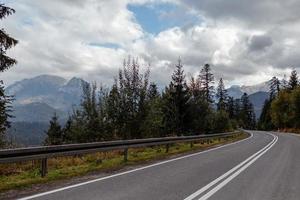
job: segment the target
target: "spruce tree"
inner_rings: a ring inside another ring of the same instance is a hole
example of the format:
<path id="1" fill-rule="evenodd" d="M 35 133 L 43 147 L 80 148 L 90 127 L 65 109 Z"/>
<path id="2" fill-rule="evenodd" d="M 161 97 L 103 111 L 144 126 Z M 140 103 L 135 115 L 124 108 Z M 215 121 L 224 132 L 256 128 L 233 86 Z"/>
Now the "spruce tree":
<path id="1" fill-rule="evenodd" d="M 148 93 L 147 91 L 147 96 L 148 100 L 156 99 L 156 98 L 160 96 L 157 86 L 154 82 L 151 82 L 149 86 Z"/>
<path id="2" fill-rule="evenodd" d="M 205 98 L 208 103 L 213 103 L 214 85 L 213 87 L 214 81 L 214 77 L 211 71 L 211 68 L 209 64 L 205 64 L 201 70 L 201 71 L 199 75 L 200 82 L 202 91 L 203 91 Z"/>
<path id="3" fill-rule="evenodd" d="M 216 97 L 218 98 L 217 106 L 217 110 L 219 111 L 221 110 L 225 111 L 226 109 L 226 108 L 228 101 L 228 97 L 227 90 L 225 88 L 224 83 L 222 78 L 220 78 L 219 83 L 217 89 Z"/>
<path id="4" fill-rule="evenodd" d="M 281 84 L 281 88 L 283 89 L 287 89 L 288 87 L 288 83 L 285 73 L 284 76 L 280 84 Z"/>
<path id="5" fill-rule="evenodd" d="M 294 69 L 291 73 L 290 78 L 288 84 L 288 89 L 291 90 L 295 89 L 298 85 L 299 82 L 298 79 L 297 71 L 295 70 Z"/>
<path id="6" fill-rule="evenodd" d="M 119 83 L 120 107 L 120 120 L 121 118 L 120 125 L 122 130 L 120 130 L 121 137 L 124 139 L 137 138 L 141 138 L 141 128 L 142 122 L 145 117 L 145 107 L 148 87 L 149 73 L 149 67 L 144 74 L 140 72 L 140 66 L 137 59 L 131 59 L 129 56 L 128 60 L 124 60 L 123 69 L 119 71 Z"/>
<path id="7" fill-rule="evenodd" d="M 261 114 L 259 118 L 258 124 L 258 128 L 262 130 L 271 130 L 275 127 L 274 126 L 272 122 L 271 113 L 271 104 L 273 99 L 268 99 L 266 100 L 265 100 L 263 108 Z"/>
<path id="8" fill-rule="evenodd" d="M 254 129 L 256 124 L 255 114 L 254 111 L 253 106 L 249 99 L 249 95 L 248 97 L 247 93 L 244 93 L 241 98 L 240 119 L 241 117 L 242 122 L 242 126 L 247 129 Z"/>
<path id="9" fill-rule="evenodd" d="M 1 148 L 4 144 L 4 139 L 5 141 L 4 135 L 6 131 L 10 126 L 9 118 L 12 117 L 10 113 L 11 113 L 12 109 L 11 108 L 11 104 L 13 99 L 12 97 L 5 94 L 4 86 L 2 80 L 0 80 L 0 146 Z M 6 51 L 16 45 L 18 41 L 7 34 L 4 29 L 0 28 L 0 72 L 2 72 L 8 69 L 15 64 L 16 64 L 16 60 L 6 55 Z M 15 11 L 15 10 L 11 8 L 7 7 L 0 3 L 0 20 L 2 20 L 6 17 L 16 12 Z"/>
<path id="10" fill-rule="evenodd" d="M 4 29 L 0 29 L 0 72 L 2 72 L 6 70 L 15 64 L 16 64 L 16 60 L 7 56 L 6 53 L 6 51 L 16 45 L 18 41 L 7 34 Z M 6 17 L 16 12 L 15 11 L 15 10 L 11 8 L 4 6 L 4 4 L 0 4 L 0 20 L 2 20 Z"/>
<path id="11" fill-rule="evenodd" d="M 280 89 L 280 82 L 278 78 L 274 76 L 270 81 L 269 86 L 270 87 L 269 91 L 270 95 L 270 99 L 271 99 L 275 98 L 278 93 L 279 93 Z"/>
<path id="12" fill-rule="evenodd" d="M 234 119 L 236 118 L 235 113 L 235 102 L 233 97 L 228 97 L 227 111 L 230 119 Z"/>
<path id="13" fill-rule="evenodd" d="M 60 124 L 59 123 L 58 118 L 55 112 L 54 115 L 50 121 L 50 125 L 49 128 L 46 133 L 47 134 L 47 138 L 45 140 L 45 144 L 48 145 L 59 145 L 63 143 L 63 132 Z"/>
<path id="14" fill-rule="evenodd" d="M 166 90 L 163 96 L 164 100 L 164 124 L 167 129 L 168 133 L 174 135 L 174 134 L 178 135 L 182 135 L 187 129 L 187 122 L 189 117 L 188 114 L 188 109 L 189 93 L 185 78 L 184 69 L 183 71 L 183 66 L 180 59 L 179 60 L 175 70 L 172 75 L 172 80 Z"/>

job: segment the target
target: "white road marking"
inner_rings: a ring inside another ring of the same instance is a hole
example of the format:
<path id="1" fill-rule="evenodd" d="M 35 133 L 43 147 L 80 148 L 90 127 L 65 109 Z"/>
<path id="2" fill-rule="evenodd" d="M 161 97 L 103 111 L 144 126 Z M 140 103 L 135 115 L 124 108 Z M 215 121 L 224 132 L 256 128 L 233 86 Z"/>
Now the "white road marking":
<path id="1" fill-rule="evenodd" d="M 233 179 L 241 173 L 251 165 L 259 158 L 263 155 L 275 145 L 278 139 L 277 135 L 274 143 L 265 150 L 259 155 L 252 160 L 237 171 L 233 174 L 227 178 L 211 190 L 199 199 L 200 200 L 206 200 L 210 197 L 227 184 Z"/>
<path id="2" fill-rule="evenodd" d="M 184 199 L 185 200 L 191 200 L 202 194 L 202 193 L 206 191 L 213 186 L 224 179 L 225 180 L 214 188 L 210 190 L 207 194 L 200 198 L 199 200 L 203 200 L 208 198 L 220 189 L 222 189 L 218 187 L 222 186 L 223 187 L 225 185 L 221 185 L 222 183 L 226 185 L 227 183 L 248 167 L 254 162 L 267 151 L 277 142 L 278 138 L 278 137 L 272 134 L 266 133 L 273 136 L 273 140 L 269 143 L 263 148 L 236 166 L 219 177 L 189 196 Z M 229 176 L 226 180 L 225 178 L 228 176 Z M 228 175 L 233 174 L 231 176 Z M 236 172 L 234 171 L 239 170 Z M 229 181 L 227 182 L 224 181 Z"/>
<path id="3" fill-rule="evenodd" d="M 244 138 L 246 139 L 241 140 L 231 143 L 220 146 L 203 151 L 187 155 L 172 159 L 160 162 L 150 165 L 131 170 L 119 173 L 113 175 L 107 176 L 92 180 L 76 184 L 60 188 L 46 192 L 36 194 L 31 196 L 21 198 L 18 200 L 27 200 L 32 199 L 43 196 L 59 192 L 61 191 L 70 189 L 78 187 L 92 183 L 108 179 L 112 178 L 142 170 L 153 167 L 157 166 L 171 162 L 187 158 L 195 156 L 212 151 L 219 149 L 236 144 L 250 139 L 254 136 L 252 135 L 254 134 L 250 133 L 250 137 Z"/>

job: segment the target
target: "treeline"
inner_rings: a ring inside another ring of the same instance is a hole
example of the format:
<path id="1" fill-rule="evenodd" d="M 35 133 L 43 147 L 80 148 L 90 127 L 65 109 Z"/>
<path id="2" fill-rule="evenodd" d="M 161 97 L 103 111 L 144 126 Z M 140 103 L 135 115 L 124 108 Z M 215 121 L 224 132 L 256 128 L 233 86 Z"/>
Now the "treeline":
<path id="1" fill-rule="evenodd" d="M 272 79 L 270 82 L 270 97 L 265 101 L 262 113 L 259 120 L 258 127 L 263 130 L 269 130 L 278 129 L 282 130 L 287 129 L 297 131 L 299 131 L 300 127 L 300 87 L 297 72 L 296 70 L 293 70 L 287 82 L 284 78 L 281 82 L 278 78 L 274 77 Z"/>
<path id="2" fill-rule="evenodd" d="M 149 82 L 149 78 L 150 72 L 148 68 L 144 73 L 136 59 L 129 58 L 123 62 L 123 68 L 119 70 L 118 75 L 111 88 L 97 87 L 96 83 L 82 85 L 83 91 L 82 101 L 79 108 L 73 111 L 67 122 L 63 127 L 59 124 L 58 116 L 54 115 L 51 120 L 45 144 L 52 145 L 67 143 L 75 143 L 90 142 L 120 139 L 129 139 L 154 137 L 175 136 L 210 133 L 229 131 L 239 127 L 251 129 L 255 128 L 256 122 L 252 104 L 250 102 L 247 94 L 244 94 L 240 99 L 236 99 L 229 97 L 225 88 L 222 77 L 219 81 L 217 89 L 214 88 L 214 78 L 209 64 L 205 64 L 199 72 L 198 77 L 191 77 L 187 80 L 180 59 L 176 65 L 169 84 L 161 92 L 155 82 Z"/>
<path id="3" fill-rule="evenodd" d="M 0 148 L 7 146 L 5 134 L 9 127 L 10 129 L 11 124 L 9 120 L 12 116 L 11 114 L 12 110 L 12 105 L 13 97 L 8 95 L 6 95 L 3 80 L 0 80 Z M 17 61 L 11 57 L 7 56 L 6 51 L 10 49 L 15 46 L 18 42 L 17 40 L 13 38 L 1 27 L 0 28 L 0 73 L 4 72 L 17 63 Z M 15 12 L 15 10 L 11 8 L 5 6 L 0 1 L 0 20 L 4 19 Z"/>

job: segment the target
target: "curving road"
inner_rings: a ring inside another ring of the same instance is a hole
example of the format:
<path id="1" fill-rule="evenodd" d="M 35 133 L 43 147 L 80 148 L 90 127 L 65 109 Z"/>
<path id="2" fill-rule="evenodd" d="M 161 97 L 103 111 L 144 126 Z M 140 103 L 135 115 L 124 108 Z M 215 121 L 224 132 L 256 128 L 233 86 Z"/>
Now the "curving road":
<path id="1" fill-rule="evenodd" d="M 231 200 L 235 199 L 252 200 L 284 200 L 282 199 L 296 200 L 300 200 L 300 136 L 289 134 L 274 133 L 251 131 L 252 136 L 242 141 L 227 145 L 207 151 L 193 154 L 173 159 L 125 172 L 70 186 L 24 198 L 22 199 L 77 200 L 99 199 L 108 200 L 157 200 L 161 199 L 166 200 L 203 200 L 207 199 L 214 200 Z"/>

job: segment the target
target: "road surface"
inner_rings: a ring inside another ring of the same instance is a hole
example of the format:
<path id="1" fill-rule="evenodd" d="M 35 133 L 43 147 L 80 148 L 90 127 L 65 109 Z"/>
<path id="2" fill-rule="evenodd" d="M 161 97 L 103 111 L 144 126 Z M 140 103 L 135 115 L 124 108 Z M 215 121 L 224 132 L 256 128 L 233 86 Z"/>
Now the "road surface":
<path id="1" fill-rule="evenodd" d="M 163 200 L 203 200 L 207 199 L 214 200 L 232 200 L 236 199 L 247 200 L 300 200 L 300 136 L 289 134 L 274 133 L 251 131 L 252 135 L 248 139 L 218 148 L 173 159 L 136 169 L 74 185 L 23 198 L 23 199 L 54 200 Z"/>

